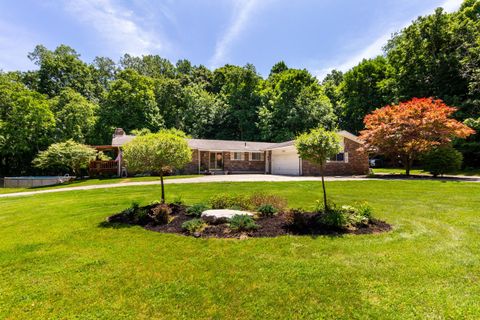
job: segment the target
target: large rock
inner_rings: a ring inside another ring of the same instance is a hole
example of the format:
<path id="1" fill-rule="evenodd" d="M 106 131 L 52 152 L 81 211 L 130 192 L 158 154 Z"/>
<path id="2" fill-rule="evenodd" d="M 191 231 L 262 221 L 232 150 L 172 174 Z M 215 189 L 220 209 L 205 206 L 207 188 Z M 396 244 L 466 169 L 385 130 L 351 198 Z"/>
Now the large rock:
<path id="1" fill-rule="evenodd" d="M 246 215 L 253 216 L 253 213 L 246 211 L 227 209 L 213 209 L 211 210 L 207 210 L 203 212 L 202 213 L 201 217 L 206 221 L 209 223 L 217 224 L 221 223 L 225 223 L 231 218 L 236 215 Z"/>

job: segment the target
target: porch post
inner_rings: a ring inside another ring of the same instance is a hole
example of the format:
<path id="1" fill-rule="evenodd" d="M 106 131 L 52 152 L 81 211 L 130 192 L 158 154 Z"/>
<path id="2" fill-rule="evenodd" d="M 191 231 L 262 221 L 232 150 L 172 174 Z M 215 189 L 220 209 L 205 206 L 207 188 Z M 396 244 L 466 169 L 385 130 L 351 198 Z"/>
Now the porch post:
<path id="1" fill-rule="evenodd" d="M 117 173 L 118 177 L 121 177 L 122 169 L 122 151 L 120 147 L 118 149 L 118 158 L 117 169 Z"/>
<path id="2" fill-rule="evenodd" d="M 201 168 L 201 151 L 199 150 L 197 150 L 198 154 L 198 174 L 200 174 Z"/>

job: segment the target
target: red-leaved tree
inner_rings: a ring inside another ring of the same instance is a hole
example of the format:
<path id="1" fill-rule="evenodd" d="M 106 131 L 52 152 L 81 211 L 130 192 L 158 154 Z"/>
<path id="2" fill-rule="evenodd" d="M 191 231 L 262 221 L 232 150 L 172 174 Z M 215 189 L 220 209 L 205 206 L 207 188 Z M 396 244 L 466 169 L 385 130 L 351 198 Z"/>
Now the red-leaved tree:
<path id="1" fill-rule="evenodd" d="M 476 132 L 462 123 L 449 117 L 458 109 L 446 105 L 442 100 L 430 98 L 414 98 L 406 102 L 377 109 L 364 118 L 365 130 L 361 131 L 360 137 L 365 143 L 365 148 L 369 151 L 395 158 L 399 157 L 404 165 L 408 176 L 413 162 L 419 155 L 430 150 L 435 146 L 448 144 L 455 138 L 465 138 Z"/>

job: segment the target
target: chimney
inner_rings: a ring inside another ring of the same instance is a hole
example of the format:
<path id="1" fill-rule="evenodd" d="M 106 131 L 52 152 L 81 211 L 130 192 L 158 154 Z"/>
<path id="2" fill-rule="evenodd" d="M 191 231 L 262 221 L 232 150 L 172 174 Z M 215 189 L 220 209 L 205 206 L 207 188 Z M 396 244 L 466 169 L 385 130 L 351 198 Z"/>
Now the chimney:
<path id="1" fill-rule="evenodd" d="M 116 128 L 114 132 L 113 137 L 122 136 L 126 135 L 125 134 L 125 131 L 121 128 Z"/>

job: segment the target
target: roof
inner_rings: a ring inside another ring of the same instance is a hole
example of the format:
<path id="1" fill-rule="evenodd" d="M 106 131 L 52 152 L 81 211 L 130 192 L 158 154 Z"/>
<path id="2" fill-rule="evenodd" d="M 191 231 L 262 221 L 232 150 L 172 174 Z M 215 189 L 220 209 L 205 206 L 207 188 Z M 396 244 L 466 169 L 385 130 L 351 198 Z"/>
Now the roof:
<path id="1" fill-rule="evenodd" d="M 190 148 L 195 149 L 203 150 L 234 151 L 243 151 L 247 152 L 256 151 L 262 151 L 270 147 L 276 143 L 256 142 L 247 141 L 225 140 L 219 140 L 197 139 L 187 139 Z"/>
<path id="2" fill-rule="evenodd" d="M 260 142 L 229 140 L 194 139 L 187 139 L 188 144 L 191 149 L 218 151 L 224 151 L 251 152 L 269 150 L 289 147 L 294 145 L 294 140 L 278 143 Z M 121 146 L 132 140 L 136 136 L 132 135 L 115 135 L 112 140 L 112 146 L 117 147 Z M 338 132 L 338 135 L 354 141 L 361 144 L 363 142 L 356 136 L 344 130 Z"/>

